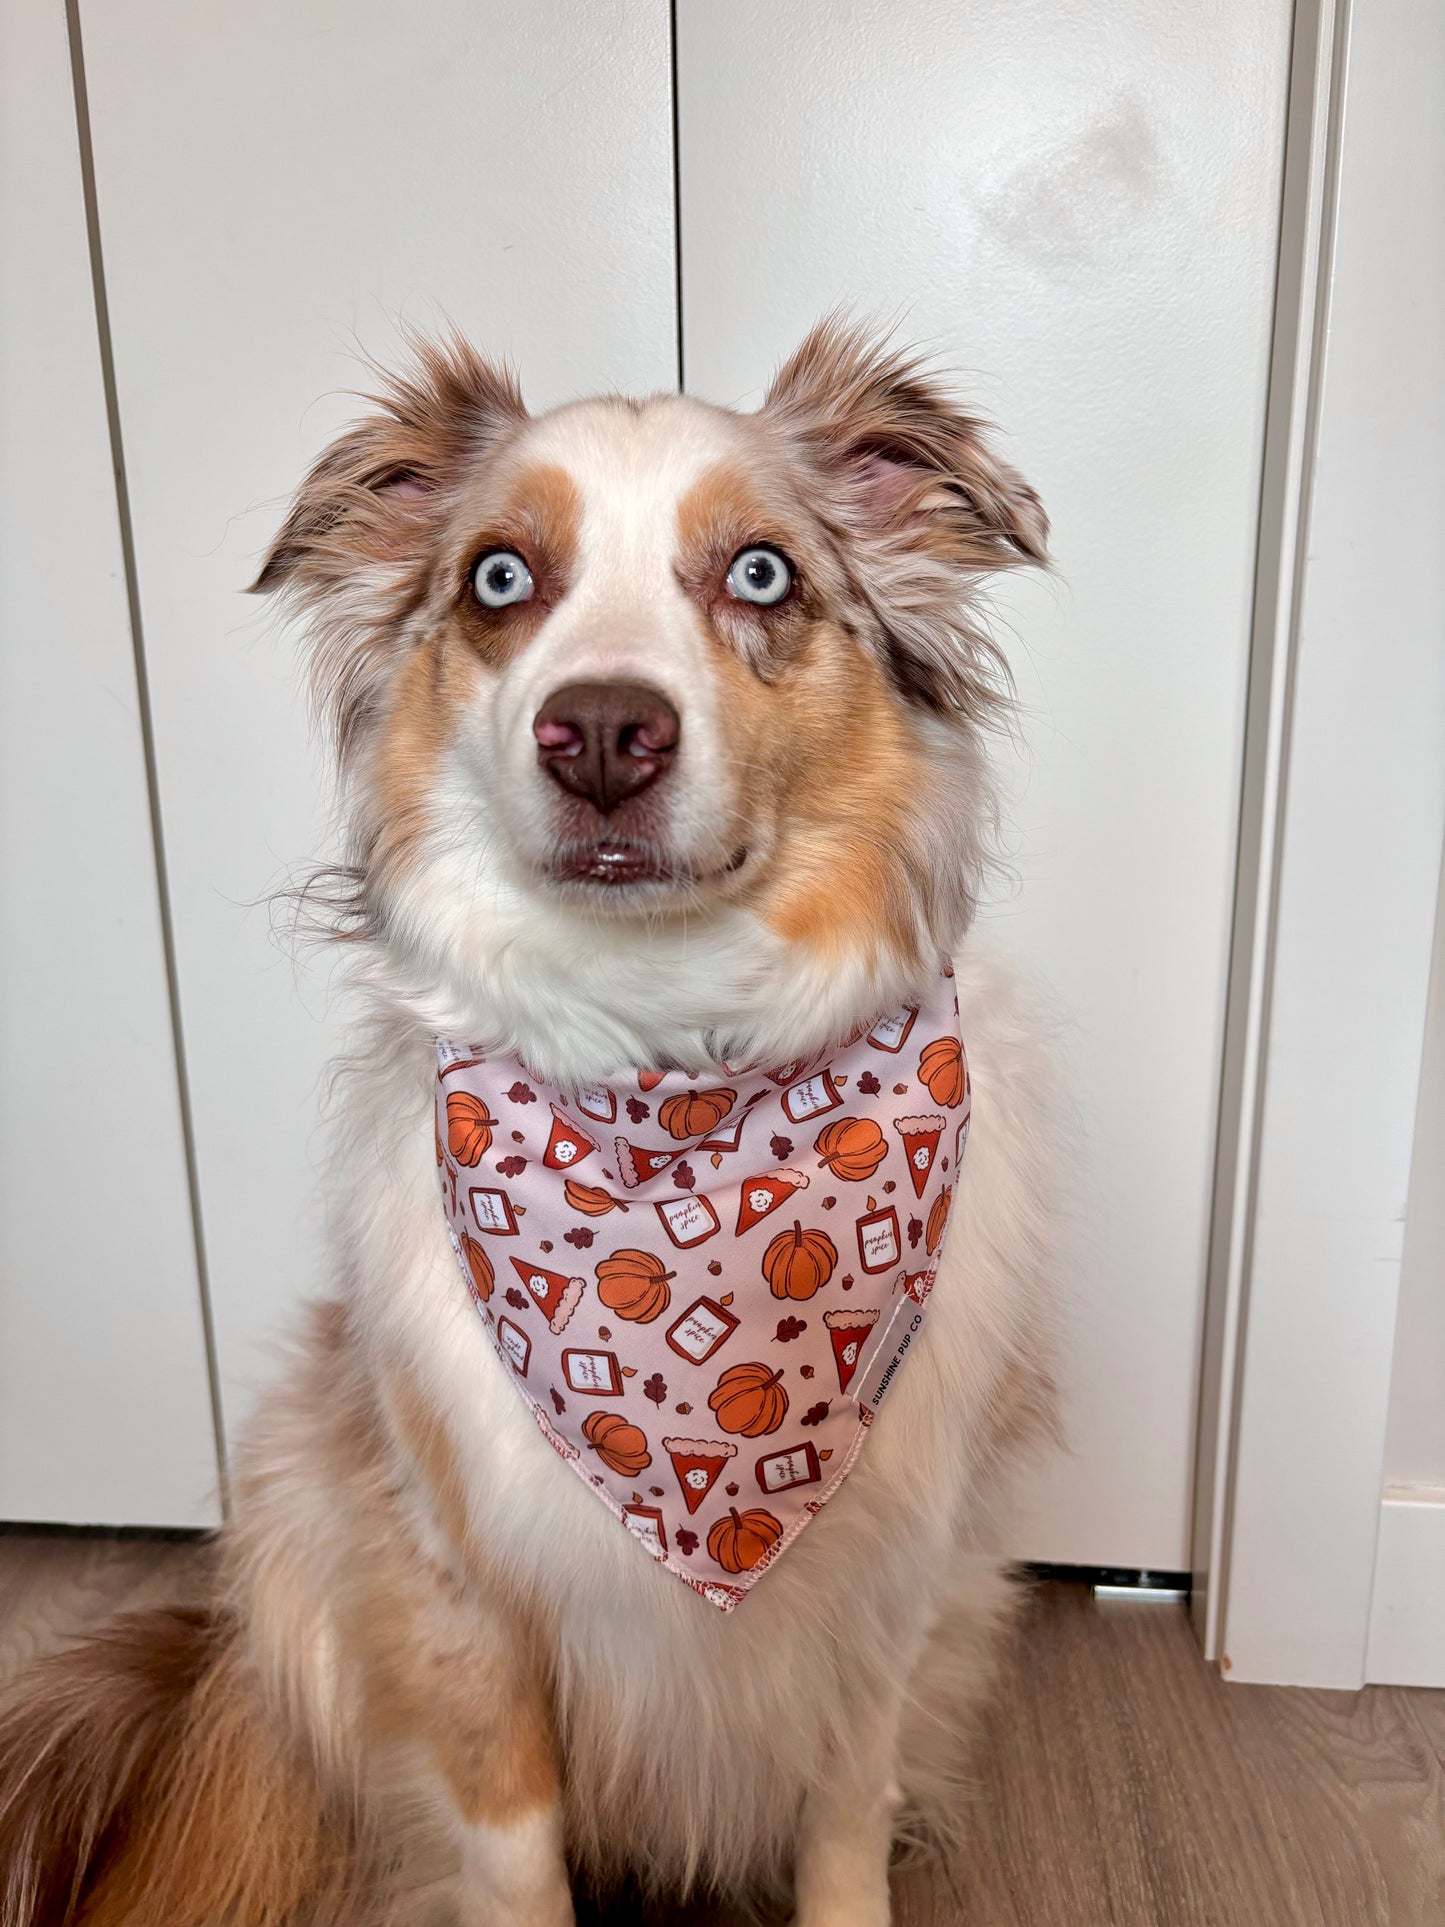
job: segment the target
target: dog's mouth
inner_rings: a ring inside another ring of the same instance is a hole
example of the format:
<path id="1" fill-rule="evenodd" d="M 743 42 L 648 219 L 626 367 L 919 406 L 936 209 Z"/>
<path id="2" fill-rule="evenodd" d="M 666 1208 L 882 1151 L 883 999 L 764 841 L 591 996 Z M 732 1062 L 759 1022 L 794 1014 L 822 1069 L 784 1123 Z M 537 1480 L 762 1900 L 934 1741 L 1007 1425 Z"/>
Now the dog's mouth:
<path id="1" fill-rule="evenodd" d="M 748 849 L 740 848 L 719 868 L 705 870 L 678 862 L 653 846 L 624 839 L 606 838 L 594 841 L 569 843 L 559 851 L 547 869 L 551 881 L 565 885 L 599 886 L 604 890 L 646 885 L 688 889 L 704 888 L 736 875 L 747 861 Z"/>

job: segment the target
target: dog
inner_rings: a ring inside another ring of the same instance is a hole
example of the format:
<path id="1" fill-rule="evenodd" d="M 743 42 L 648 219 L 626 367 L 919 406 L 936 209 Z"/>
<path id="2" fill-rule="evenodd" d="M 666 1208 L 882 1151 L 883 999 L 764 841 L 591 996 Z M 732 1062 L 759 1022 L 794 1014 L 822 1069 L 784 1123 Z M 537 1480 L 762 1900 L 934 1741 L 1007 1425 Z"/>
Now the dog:
<path id="1" fill-rule="evenodd" d="M 361 1001 L 354 1047 L 339 1070 L 330 1293 L 314 1309 L 233 1465 L 232 1512 L 204 1605 L 139 1614 L 46 1661 L 20 1680 L 0 1727 L 0 1889 L 5 1927 L 361 1927 L 433 1919 L 456 1927 L 564 1927 L 573 1885 L 768 1899 L 805 1927 L 883 1927 L 901 1837 L 966 1835 L 959 1794 L 970 1716 L 986 1691 L 1017 1588 L 998 1549 L 1010 1475 L 1052 1433 L 1051 1296 L 1061 1100 L 1028 987 L 970 931 L 998 822 L 989 747 L 1009 707 L 1006 670 L 978 612 L 978 584 L 996 570 L 1046 564 L 1047 521 L 1035 494 L 920 361 L 836 318 L 815 329 L 751 415 L 670 393 L 643 401 L 608 396 L 530 416 L 513 379 L 454 336 L 414 343 L 302 485 L 254 586 L 278 593 L 309 628 L 314 699 L 335 743 L 348 866 L 317 888 Z M 882 1373 L 887 1400 L 841 1396 L 854 1352 L 823 1353 L 801 1415 L 796 1369 L 771 1325 L 825 1344 L 897 1267 L 909 1334 Z M 574 1226 L 574 1239 L 511 1264 L 496 1170 L 526 1167 L 532 1223 Z M 723 1223 L 706 1187 L 746 1178 L 738 1208 L 767 1213 L 746 1239 Z M 712 1308 L 699 1335 L 656 1308 L 700 1280 Z M 924 1092 L 901 1167 L 868 1162 L 898 1148 L 887 1106 Z M 753 1100 L 800 1118 L 753 1145 Z M 924 1256 L 906 1182 L 935 1185 Z M 655 1369 L 618 1390 L 610 1341 Z M 750 1355 L 697 1362 L 740 1319 Z M 818 1441 L 777 1418 L 791 1370 L 795 1413 Z M 660 1137 L 656 1169 L 617 1168 Z M 518 1376 L 534 1341 L 548 1385 Z"/>

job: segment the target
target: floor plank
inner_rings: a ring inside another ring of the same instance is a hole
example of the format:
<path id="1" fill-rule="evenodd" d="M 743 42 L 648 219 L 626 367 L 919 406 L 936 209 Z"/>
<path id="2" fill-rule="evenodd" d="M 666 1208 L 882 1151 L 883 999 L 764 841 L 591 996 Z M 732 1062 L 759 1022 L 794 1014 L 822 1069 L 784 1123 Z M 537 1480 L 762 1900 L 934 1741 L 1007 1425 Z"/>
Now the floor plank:
<path id="1" fill-rule="evenodd" d="M 930 1871 L 900 1881 L 901 1927 L 948 1927 L 967 1920 L 1003 1927 L 1053 1927 L 1082 1922 L 1121 1927 L 1275 1927 L 1439 1927 L 1445 1862 L 1445 1769 L 1422 1724 L 1445 1738 L 1444 1695 L 1377 1687 L 1350 1694 L 1228 1685 L 1200 1660 L 1181 1609 L 1142 1602 L 1096 1607 L 1082 1588 L 1043 1588 L 989 1716 L 978 1753 L 973 1845 L 948 1899 Z"/>
<path id="2" fill-rule="evenodd" d="M 1097 1607 L 1082 1587 L 1040 1587 L 979 1737 L 968 1854 L 953 1872 L 932 1866 L 898 1870 L 895 1882 L 897 1927 L 1445 1927 L 1445 1693 L 1375 1687 L 1351 1694 L 1226 1685 L 1199 1658 L 1182 1608 L 1139 1601 Z M 193 1594 L 205 1575 L 205 1549 L 185 1544 L 0 1534 L 0 1677 L 114 1609 Z M 637 1921 L 640 1909 L 608 1910 L 613 1927 Z M 694 1910 L 690 1927 L 721 1918 Z"/>

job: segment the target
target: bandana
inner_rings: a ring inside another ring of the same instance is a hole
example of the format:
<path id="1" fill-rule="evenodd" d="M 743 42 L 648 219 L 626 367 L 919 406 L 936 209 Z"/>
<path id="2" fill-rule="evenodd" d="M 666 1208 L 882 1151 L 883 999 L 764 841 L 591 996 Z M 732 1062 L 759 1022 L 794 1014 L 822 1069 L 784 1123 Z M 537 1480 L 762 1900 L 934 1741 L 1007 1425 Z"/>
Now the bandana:
<path id="1" fill-rule="evenodd" d="M 656 1559 L 714 1605 L 731 1610 L 842 1485 L 923 1322 L 970 1122 L 970 1086 L 950 971 L 931 992 L 808 1061 L 707 1074 L 645 1071 L 621 1081 L 551 1089 L 516 1058 L 439 1037 L 435 1151 L 444 1209 L 463 1279 L 516 1389 L 560 1458 Z"/>

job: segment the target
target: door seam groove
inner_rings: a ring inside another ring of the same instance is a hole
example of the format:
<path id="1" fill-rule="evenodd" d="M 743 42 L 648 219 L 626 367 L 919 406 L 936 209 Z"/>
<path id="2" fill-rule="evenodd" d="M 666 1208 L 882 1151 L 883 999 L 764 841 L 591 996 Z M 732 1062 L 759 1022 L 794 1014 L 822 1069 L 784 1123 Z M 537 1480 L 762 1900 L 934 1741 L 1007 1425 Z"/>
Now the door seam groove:
<path id="1" fill-rule="evenodd" d="M 1209 1463 L 1196 1462 L 1195 1481 L 1211 1485 L 1208 1546 L 1192 1550 L 1196 1575 L 1203 1557 L 1207 1567 L 1208 1618 L 1201 1630 L 1205 1654 L 1228 1668 L 1227 1623 L 1238 1449 L 1244 1391 L 1261 1145 L 1267 1097 L 1267 1073 L 1293 732 L 1293 715 L 1320 405 L 1330 304 L 1345 76 L 1348 56 L 1350 0 L 1325 0 L 1329 10 L 1321 13 L 1312 95 L 1324 76 L 1319 119 L 1311 124 L 1309 139 L 1319 138 L 1319 194 L 1316 236 L 1301 243 L 1313 256 L 1313 278 L 1302 296 L 1292 381 L 1303 366 L 1298 422 L 1287 424 L 1288 439 L 1298 448 L 1297 492 L 1277 537 L 1288 566 L 1276 590 L 1276 613 L 1282 596 L 1284 620 L 1272 639 L 1274 691 L 1263 733 L 1274 737 L 1272 780 L 1257 822 L 1240 824 L 1236 877 L 1248 840 L 1257 851 L 1258 873 L 1254 879 L 1250 944 L 1256 959 L 1243 986 L 1245 1009 L 1226 1013 L 1226 1055 L 1229 1025 L 1239 1022 L 1247 1056 L 1234 1143 L 1228 1148 L 1236 1193 L 1226 1222 L 1218 1217 L 1219 1158 L 1226 1152 L 1222 1088 L 1210 1241 L 1210 1276 L 1214 1276 L 1214 1240 L 1225 1239 L 1220 1290 L 1233 1298 L 1231 1324 L 1222 1348 L 1215 1404 L 1220 1424 Z M 1231 920 L 1231 958 L 1242 942 L 1238 896 Z M 1251 625 L 1251 674 L 1261 621 L 1257 610 Z M 1256 588 L 1263 552 L 1256 552 Z"/>
<path id="2" fill-rule="evenodd" d="M 89 262 L 134 669 L 175 1070 L 220 1499 L 224 1516 L 229 1513 L 228 1469 L 183 1022 L 152 713 L 129 492 L 117 388 L 99 216 L 79 0 L 66 0 L 65 10 Z"/>
<path id="3" fill-rule="evenodd" d="M 685 393 L 685 363 L 683 323 L 684 303 L 682 234 L 678 34 L 678 0 L 669 0 L 669 33 L 674 276 L 674 294 L 677 388 L 679 393 Z"/>

